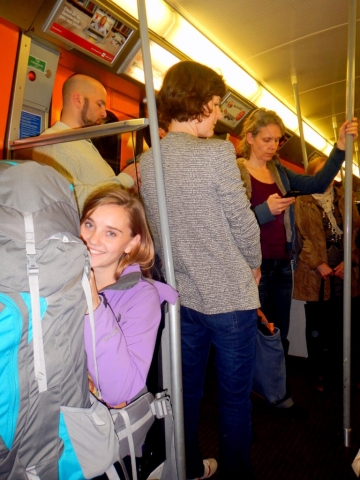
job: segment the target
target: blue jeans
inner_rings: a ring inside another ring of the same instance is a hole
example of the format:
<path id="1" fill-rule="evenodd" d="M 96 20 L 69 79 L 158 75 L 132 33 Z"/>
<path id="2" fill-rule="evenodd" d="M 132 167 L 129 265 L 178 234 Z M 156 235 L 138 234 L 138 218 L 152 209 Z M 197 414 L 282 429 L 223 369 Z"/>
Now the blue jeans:
<path id="1" fill-rule="evenodd" d="M 289 344 L 287 338 L 289 330 L 291 305 L 293 286 L 293 280 L 291 264 L 290 260 L 286 259 L 263 259 L 261 267 L 261 278 L 259 286 L 259 292 L 261 308 L 270 323 L 274 323 L 280 330 L 282 343 L 284 348 L 285 355 L 287 355 Z"/>
<path id="2" fill-rule="evenodd" d="M 199 445 L 198 431 L 199 427 L 199 402 L 202 397 L 205 372 L 211 343 L 215 349 L 218 383 L 219 424 L 219 474 L 221 479 L 251 478 L 250 448 L 251 444 L 251 407 L 250 396 L 253 380 L 257 318 L 256 310 L 242 311 L 209 315 L 181 306 L 182 361 L 183 369 L 185 439 L 187 478 L 202 477 L 204 470 Z"/>

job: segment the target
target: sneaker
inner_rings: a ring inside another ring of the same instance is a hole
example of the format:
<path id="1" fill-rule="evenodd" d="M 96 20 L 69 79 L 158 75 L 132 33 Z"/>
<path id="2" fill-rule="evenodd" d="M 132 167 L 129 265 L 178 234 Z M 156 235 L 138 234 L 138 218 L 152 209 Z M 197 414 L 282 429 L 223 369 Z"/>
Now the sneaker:
<path id="1" fill-rule="evenodd" d="M 212 458 L 208 458 L 210 459 L 205 459 L 203 460 L 204 468 L 204 475 L 195 479 L 188 479 L 191 480 L 200 480 L 209 478 L 214 475 L 217 469 L 217 461 Z"/>

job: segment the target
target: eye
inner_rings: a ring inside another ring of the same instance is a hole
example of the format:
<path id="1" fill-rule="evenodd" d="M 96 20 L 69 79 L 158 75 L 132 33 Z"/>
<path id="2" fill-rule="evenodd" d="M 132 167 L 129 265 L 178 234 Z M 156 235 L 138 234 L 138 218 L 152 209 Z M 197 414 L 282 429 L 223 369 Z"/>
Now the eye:
<path id="1" fill-rule="evenodd" d="M 92 224 L 90 221 L 85 221 L 84 224 L 85 227 L 88 228 L 92 228 L 93 225 Z"/>
<path id="2" fill-rule="evenodd" d="M 107 234 L 109 237 L 116 237 L 116 236 L 115 232 L 111 231 L 108 231 Z"/>

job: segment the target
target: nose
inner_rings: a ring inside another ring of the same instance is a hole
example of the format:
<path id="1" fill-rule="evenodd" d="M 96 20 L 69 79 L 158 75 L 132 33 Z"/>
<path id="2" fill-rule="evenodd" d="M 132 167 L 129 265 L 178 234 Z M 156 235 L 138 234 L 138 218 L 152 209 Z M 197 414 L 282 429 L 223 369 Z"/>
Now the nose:
<path id="1" fill-rule="evenodd" d="M 222 116 L 222 112 L 219 106 L 215 107 L 217 108 L 216 118 L 219 119 L 221 119 L 223 115 Z"/>
<path id="2" fill-rule="evenodd" d="M 106 118 L 107 114 L 105 106 L 102 106 L 101 112 L 100 114 L 101 118 Z"/>
<path id="3" fill-rule="evenodd" d="M 100 234 L 95 229 L 88 237 L 86 240 L 87 245 L 90 246 L 98 246 L 100 243 Z"/>

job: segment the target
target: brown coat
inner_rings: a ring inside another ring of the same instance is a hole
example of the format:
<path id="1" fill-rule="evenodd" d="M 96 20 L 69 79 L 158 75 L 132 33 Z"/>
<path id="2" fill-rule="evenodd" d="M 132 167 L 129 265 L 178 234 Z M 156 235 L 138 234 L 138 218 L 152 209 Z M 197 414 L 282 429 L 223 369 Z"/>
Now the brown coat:
<path id="1" fill-rule="evenodd" d="M 315 199 L 310 195 L 305 195 L 297 198 L 295 204 L 295 220 L 303 241 L 302 249 L 298 259 L 297 268 L 294 273 L 294 287 L 293 298 L 305 301 L 318 301 L 321 282 L 321 275 L 316 268 L 323 263 L 328 263 L 325 232 L 323 228 L 322 214 Z M 352 261 L 354 265 L 352 269 L 352 296 L 356 296 L 360 294 L 359 270 L 358 266 L 359 258 L 359 251 L 355 244 L 355 240 L 360 224 L 360 217 L 354 201 L 353 209 Z M 341 217 L 344 218 L 344 191 L 342 187 L 335 187 L 335 201 L 338 201 Z M 324 288 L 324 299 L 327 300 L 330 296 L 330 279 L 326 278 Z"/>

